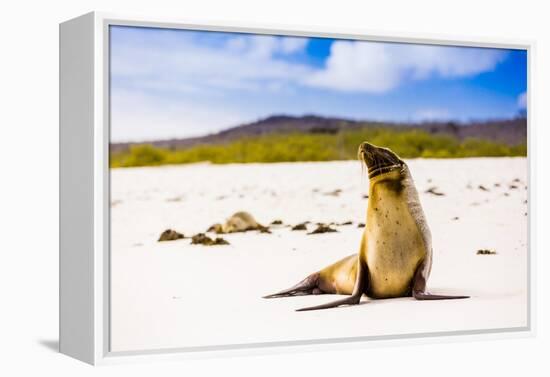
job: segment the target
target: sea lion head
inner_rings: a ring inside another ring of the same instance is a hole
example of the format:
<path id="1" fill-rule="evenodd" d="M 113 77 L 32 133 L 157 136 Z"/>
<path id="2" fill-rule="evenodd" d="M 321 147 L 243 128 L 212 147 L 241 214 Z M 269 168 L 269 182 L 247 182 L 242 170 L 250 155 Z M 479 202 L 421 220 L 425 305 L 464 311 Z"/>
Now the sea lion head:
<path id="1" fill-rule="evenodd" d="M 376 146 L 367 142 L 363 142 L 360 146 L 358 152 L 359 159 L 368 167 L 369 180 L 379 176 L 385 175 L 392 172 L 402 172 L 405 170 L 406 166 L 405 162 L 400 159 L 394 152 L 387 148 Z"/>

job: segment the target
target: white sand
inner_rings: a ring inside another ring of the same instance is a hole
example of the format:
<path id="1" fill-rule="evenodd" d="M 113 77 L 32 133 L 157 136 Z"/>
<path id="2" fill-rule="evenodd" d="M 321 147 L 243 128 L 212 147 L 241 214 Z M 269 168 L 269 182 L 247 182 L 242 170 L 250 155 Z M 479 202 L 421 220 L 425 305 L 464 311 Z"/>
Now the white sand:
<path id="1" fill-rule="evenodd" d="M 527 325 L 527 193 L 526 186 L 527 164 L 525 158 L 483 158 L 454 160 L 414 160 L 408 161 L 433 235 L 434 263 L 428 286 L 432 293 L 472 295 L 471 299 L 423 302 L 407 298 L 384 300 L 363 299 L 363 305 L 314 312 L 294 312 L 296 308 L 332 301 L 336 296 L 324 295 L 265 300 L 262 296 L 291 286 L 309 274 L 357 250 L 362 232 L 356 225 L 365 221 L 366 200 L 361 195 L 368 193 L 368 181 L 356 160 L 347 162 L 214 165 L 204 164 L 168 167 L 118 169 L 112 170 L 112 336 L 112 351 L 122 351 L 266 342 L 522 327 Z M 311 235 L 285 228 L 274 229 L 273 234 L 248 233 L 223 235 L 232 245 L 210 247 L 191 245 L 189 239 L 167 242 L 156 242 L 162 230 L 173 228 L 189 236 L 206 230 L 212 223 L 220 222 L 238 210 L 250 211 L 261 223 L 268 224 L 277 218 L 290 225 L 309 220 L 315 222 L 355 222 L 350 226 L 338 226 L 339 233 Z M 479 248 L 495 249 L 498 255 L 475 255 Z M 434 196 L 423 191 L 434 185 L 446 196 Z M 323 194 L 337 189 L 343 190 L 337 197 Z M 481 184 L 490 191 L 478 189 Z"/>

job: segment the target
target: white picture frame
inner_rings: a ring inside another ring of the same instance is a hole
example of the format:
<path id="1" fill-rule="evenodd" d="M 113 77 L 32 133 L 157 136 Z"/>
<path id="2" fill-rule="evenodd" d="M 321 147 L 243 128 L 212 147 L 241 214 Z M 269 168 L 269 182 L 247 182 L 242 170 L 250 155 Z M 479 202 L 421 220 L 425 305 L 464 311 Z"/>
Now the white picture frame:
<path id="1" fill-rule="evenodd" d="M 532 123 L 531 90 L 528 90 L 528 186 L 529 240 L 528 245 L 528 325 L 523 328 L 449 332 L 438 334 L 405 335 L 338 339 L 327 341 L 300 341 L 176 349 L 167 351 L 111 352 L 109 346 L 109 307 L 110 303 L 109 288 L 109 168 L 108 164 L 109 142 L 109 49 L 108 29 L 110 25 L 142 26 L 177 29 L 240 32 L 297 36 L 341 38 L 359 40 L 523 49 L 528 54 L 528 88 L 532 82 L 534 42 L 436 36 L 416 34 L 388 34 L 359 30 L 319 30 L 315 28 L 272 25 L 242 25 L 235 23 L 215 23 L 172 20 L 92 12 L 60 24 L 60 352 L 93 365 L 147 360 L 192 358 L 218 356 L 260 354 L 271 352 L 287 352 L 379 346 L 389 344 L 460 341 L 494 338 L 525 337 L 535 335 L 534 301 L 536 249 L 534 243 L 532 220 L 534 216 L 536 198 L 534 178 L 534 140 L 536 129 Z"/>

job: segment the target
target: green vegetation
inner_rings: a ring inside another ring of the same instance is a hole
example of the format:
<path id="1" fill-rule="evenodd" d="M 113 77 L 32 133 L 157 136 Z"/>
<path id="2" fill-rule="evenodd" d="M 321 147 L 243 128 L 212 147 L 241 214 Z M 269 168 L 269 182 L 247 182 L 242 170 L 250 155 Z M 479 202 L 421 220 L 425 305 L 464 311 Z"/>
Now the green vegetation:
<path id="1" fill-rule="evenodd" d="M 168 164 L 180 164 L 207 161 L 218 164 L 231 163 L 310 161 L 347 160 L 357 158 L 357 149 L 361 142 L 368 141 L 376 145 L 388 147 L 404 158 L 451 158 L 493 156 L 525 156 L 527 151 L 526 144 L 511 146 L 502 143 L 479 139 L 468 139 L 461 141 L 450 135 L 433 135 L 421 130 L 389 130 L 385 128 L 346 130 L 336 134 L 293 133 L 287 134 L 273 134 L 255 137 L 248 137 L 223 144 L 200 145 L 174 150 L 165 149 L 146 144 L 134 145 L 127 151 L 111 154 L 111 167 L 153 166 Z"/>

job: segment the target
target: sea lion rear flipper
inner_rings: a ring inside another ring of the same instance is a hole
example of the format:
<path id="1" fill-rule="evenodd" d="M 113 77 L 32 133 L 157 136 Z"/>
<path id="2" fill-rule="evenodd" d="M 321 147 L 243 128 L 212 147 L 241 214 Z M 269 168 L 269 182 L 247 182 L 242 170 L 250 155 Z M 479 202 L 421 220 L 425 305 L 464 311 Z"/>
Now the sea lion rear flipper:
<path id="1" fill-rule="evenodd" d="M 367 280 L 368 270 L 367 266 L 362 263 L 360 258 L 358 258 L 357 273 L 354 288 L 352 295 L 346 298 L 338 300 L 328 303 L 310 307 L 300 308 L 295 311 L 306 311 L 326 309 L 333 308 L 344 305 L 355 305 L 359 303 L 365 289 L 365 281 Z"/>
<path id="2" fill-rule="evenodd" d="M 436 295 L 425 292 L 413 292 L 413 295 L 416 300 L 436 300 L 457 299 L 463 299 L 471 297 L 469 296 L 460 296 L 440 295 Z"/>
<path id="3" fill-rule="evenodd" d="M 307 295 L 321 293 L 321 292 L 318 288 L 319 271 L 310 275 L 300 282 L 292 287 L 276 293 L 264 296 L 262 298 L 277 298 L 295 296 Z"/>
<path id="4" fill-rule="evenodd" d="M 426 260 L 418 266 L 413 279 L 412 296 L 417 300 L 435 300 L 458 299 L 462 299 L 469 298 L 469 296 L 465 296 L 459 295 L 455 296 L 445 295 L 437 295 L 431 294 L 426 291 L 426 278 L 427 272 L 430 268 L 426 264 Z"/>
<path id="5" fill-rule="evenodd" d="M 359 303 L 362 294 L 358 295 L 353 295 L 346 298 L 328 303 L 315 306 L 296 309 L 296 312 L 317 310 L 333 308 L 344 305 L 355 305 Z"/>

